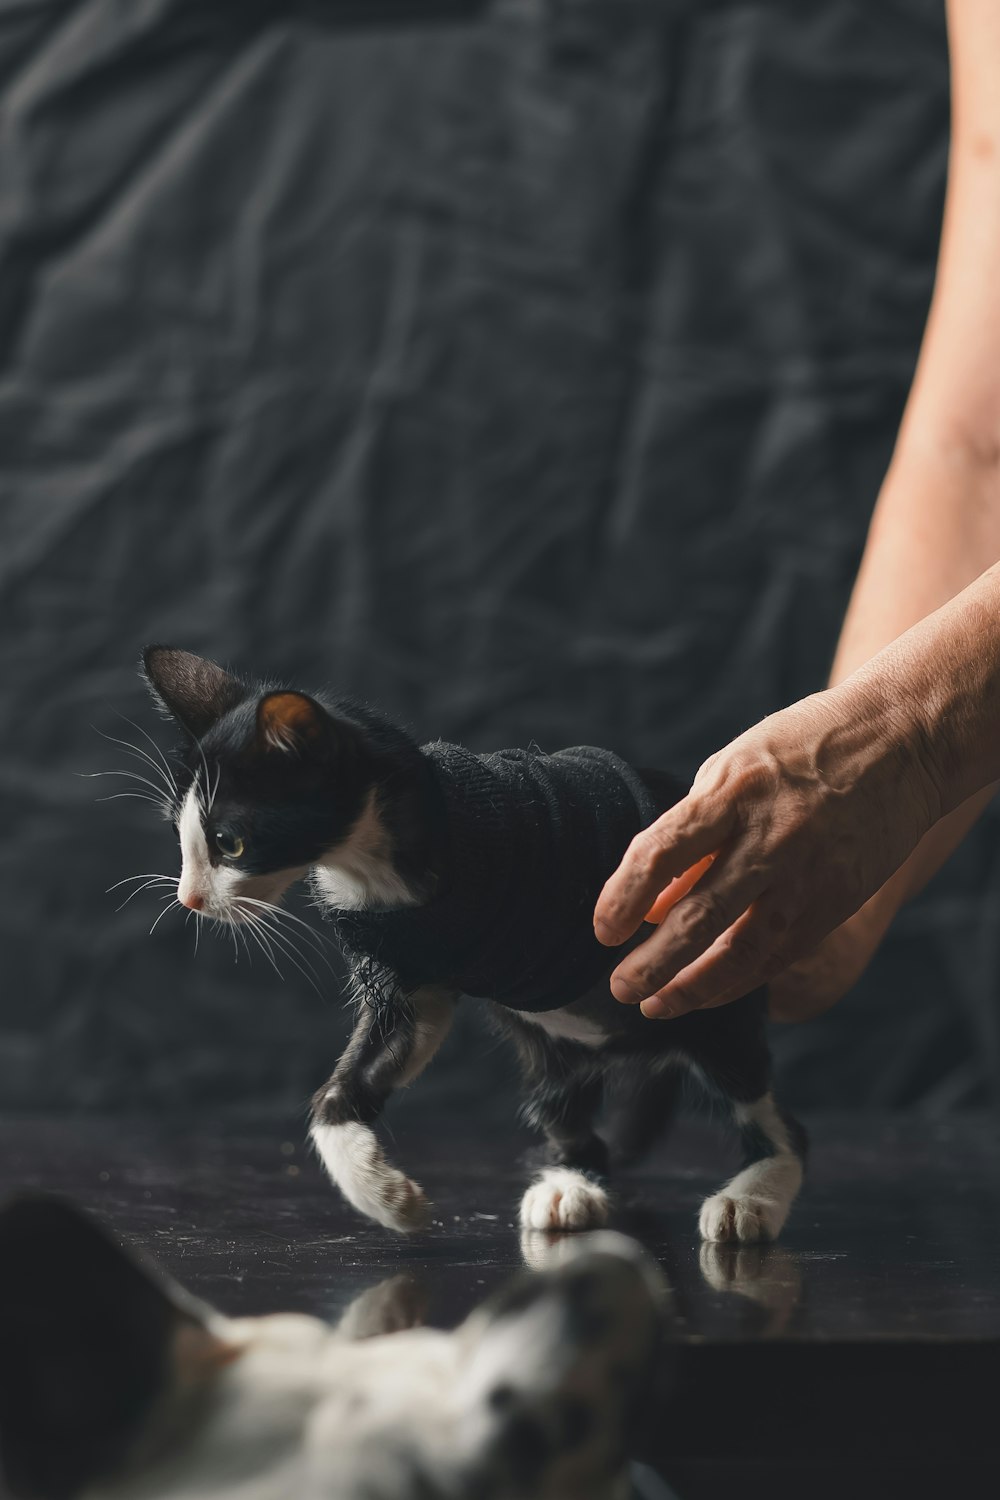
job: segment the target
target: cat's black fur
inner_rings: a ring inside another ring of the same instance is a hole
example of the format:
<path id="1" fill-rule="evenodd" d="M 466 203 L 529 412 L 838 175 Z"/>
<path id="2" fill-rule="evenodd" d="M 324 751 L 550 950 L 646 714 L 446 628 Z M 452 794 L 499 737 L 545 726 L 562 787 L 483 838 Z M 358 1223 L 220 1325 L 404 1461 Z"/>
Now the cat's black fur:
<path id="1" fill-rule="evenodd" d="M 448 807 L 432 757 L 384 717 L 351 701 L 314 699 L 292 690 L 247 685 L 212 664 L 171 648 L 151 647 L 144 653 L 144 672 L 157 698 L 186 731 L 185 772 L 176 785 L 175 815 L 193 785 L 199 789 L 212 869 L 226 863 L 212 840 L 238 834 L 245 846 L 237 874 L 251 879 L 336 861 L 374 811 L 381 841 L 378 853 L 417 919 L 448 891 L 451 876 Z M 677 1091 L 676 1064 L 685 1067 L 717 1098 L 741 1133 L 747 1167 L 777 1156 L 804 1162 L 805 1136 L 800 1125 L 772 1103 L 763 990 L 728 1005 L 658 1024 L 613 999 L 606 980 L 626 948 L 604 950 L 597 981 L 557 1011 L 533 1019 L 506 1005 L 491 1004 L 494 1021 L 517 1045 L 525 1080 L 525 1116 L 548 1137 L 555 1162 L 602 1176 L 609 1166 L 609 1150 L 595 1126 L 608 1082 L 622 1082 L 616 1128 L 621 1156 L 637 1155 L 670 1117 Z M 314 1130 L 375 1122 L 393 1091 L 421 1071 L 446 1031 L 458 992 L 447 973 L 413 972 L 406 975 L 380 961 L 377 940 L 360 947 L 346 913 L 339 936 L 346 942 L 359 1003 L 357 1027 L 331 1077 L 314 1098 Z M 755 1238 L 778 1231 L 795 1188 L 780 1213 L 744 1214 L 738 1202 L 702 1231 L 712 1238 Z M 650 820 L 678 800 L 684 788 L 663 771 L 638 771 Z M 627 837 L 600 869 L 588 871 L 578 897 L 589 915 L 599 888 L 625 852 Z M 369 903 L 392 906 L 375 882 Z"/>

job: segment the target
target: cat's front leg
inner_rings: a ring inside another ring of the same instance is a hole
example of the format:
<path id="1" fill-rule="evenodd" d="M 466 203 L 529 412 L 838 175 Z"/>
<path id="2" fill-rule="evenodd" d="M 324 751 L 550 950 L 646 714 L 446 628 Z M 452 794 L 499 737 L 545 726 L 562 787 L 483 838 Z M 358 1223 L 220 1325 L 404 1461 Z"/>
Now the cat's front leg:
<path id="1" fill-rule="evenodd" d="M 425 1225 L 430 1208 L 422 1189 L 389 1162 L 372 1127 L 393 1091 L 411 1082 L 431 1059 L 450 1028 L 457 996 L 452 990 L 427 985 L 404 999 L 378 1019 L 364 1005 L 360 1008 L 354 1032 L 329 1081 L 314 1095 L 310 1135 L 326 1170 L 349 1202 L 360 1212 L 391 1229 L 408 1233 Z"/>
<path id="2" fill-rule="evenodd" d="M 749 1243 L 775 1239 L 781 1230 L 802 1184 L 807 1146 L 805 1130 L 794 1117 L 779 1108 L 769 1091 L 752 1100 L 729 1099 L 728 1103 L 744 1145 L 745 1155 L 743 1169 L 702 1205 L 699 1218 L 700 1231 L 704 1241 Z"/>
<path id="3" fill-rule="evenodd" d="M 573 1044 L 554 1042 L 531 1034 L 518 1036 L 528 1092 L 521 1112 L 526 1120 L 546 1133 L 551 1164 L 544 1168 L 522 1197 L 519 1214 L 522 1231 L 560 1231 L 592 1229 L 606 1224 L 611 1206 L 605 1183 L 608 1149 L 593 1127 L 603 1093 L 603 1077 L 592 1056 Z"/>

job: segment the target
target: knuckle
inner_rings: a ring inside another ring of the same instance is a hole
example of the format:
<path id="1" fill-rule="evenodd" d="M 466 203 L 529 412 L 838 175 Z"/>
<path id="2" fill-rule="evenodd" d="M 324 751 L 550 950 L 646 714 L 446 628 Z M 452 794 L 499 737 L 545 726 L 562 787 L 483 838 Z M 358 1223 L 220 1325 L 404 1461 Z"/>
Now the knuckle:
<path id="1" fill-rule="evenodd" d="M 734 789 L 738 797 L 743 800 L 755 800 L 772 789 L 774 781 L 773 771 L 766 763 L 757 760 L 741 764 L 734 777 Z"/>
<path id="2" fill-rule="evenodd" d="M 694 785 L 706 780 L 720 763 L 723 757 L 723 752 L 719 751 L 714 753 L 706 758 L 699 767 L 694 778 Z"/>
<path id="3" fill-rule="evenodd" d="M 695 785 L 702 798 L 715 803 L 721 798 L 738 808 L 754 803 L 772 792 L 775 784 L 775 769 L 768 758 L 730 749 L 711 757 L 703 763 L 695 779 Z"/>
<path id="4" fill-rule="evenodd" d="M 695 941 L 699 935 L 711 933 L 715 935 L 724 929 L 728 920 L 724 904 L 718 895 L 710 890 L 699 892 L 696 888 L 678 905 L 678 920 L 685 937 Z"/>
<path id="5" fill-rule="evenodd" d="M 635 873 L 645 878 L 655 875 L 658 865 L 662 859 L 666 848 L 666 842 L 654 825 L 635 835 L 629 847 L 629 861 Z"/>

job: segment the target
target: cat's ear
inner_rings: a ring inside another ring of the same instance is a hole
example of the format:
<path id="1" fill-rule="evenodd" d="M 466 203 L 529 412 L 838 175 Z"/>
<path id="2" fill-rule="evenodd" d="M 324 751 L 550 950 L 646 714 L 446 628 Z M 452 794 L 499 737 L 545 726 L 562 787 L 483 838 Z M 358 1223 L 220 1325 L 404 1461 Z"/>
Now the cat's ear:
<path id="1" fill-rule="evenodd" d="M 244 684 L 213 662 L 183 650 L 160 645 L 150 645 L 142 653 L 142 672 L 157 701 L 189 734 L 198 739 L 229 710 L 245 700 L 249 692 Z"/>
<path id="2" fill-rule="evenodd" d="M 257 711 L 257 732 L 258 744 L 261 749 L 301 754 L 321 754 L 332 748 L 333 742 L 330 717 L 320 704 L 305 694 L 293 691 L 277 691 L 268 693 L 259 701 Z"/>
<path id="3" fill-rule="evenodd" d="M 123 1250 L 88 1216 L 59 1199 L 25 1195 L 0 1210 L 0 1450 L 7 1483 L 13 1494 L 61 1500 L 110 1472 L 146 1430 L 150 1415 L 161 1394 L 209 1378 L 236 1353 L 208 1328 L 206 1310 Z"/>

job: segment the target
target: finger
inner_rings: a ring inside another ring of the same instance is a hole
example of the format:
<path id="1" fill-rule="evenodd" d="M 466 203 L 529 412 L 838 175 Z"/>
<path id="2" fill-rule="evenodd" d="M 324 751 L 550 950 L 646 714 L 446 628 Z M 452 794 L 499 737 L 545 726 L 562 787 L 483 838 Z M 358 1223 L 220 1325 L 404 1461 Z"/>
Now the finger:
<path id="1" fill-rule="evenodd" d="M 687 871 L 674 879 L 657 897 L 649 911 L 645 915 L 644 920 L 654 925 L 660 925 L 674 905 L 681 899 L 711 866 L 715 857 L 714 853 L 699 861 Z"/>
<path id="2" fill-rule="evenodd" d="M 707 950 L 681 970 L 667 983 L 641 1003 L 640 1009 L 649 1019 L 674 1019 L 695 1010 L 716 1008 L 741 997 L 779 974 L 800 956 L 801 946 L 789 942 L 790 923 L 772 892 L 768 892 L 717 938 Z"/>
<path id="3" fill-rule="evenodd" d="M 718 849 L 734 826 L 736 813 L 726 802 L 689 795 L 632 840 L 618 868 L 605 884 L 595 908 L 594 929 L 599 941 L 610 947 L 624 942 L 635 932 L 655 899 L 669 882 Z"/>
<path id="4" fill-rule="evenodd" d="M 625 1003 L 637 1003 L 653 996 L 702 955 L 740 919 L 762 893 L 764 876 L 758 867 L 742 871 L 734 867 L 736 855 L 724 851 L 710 869 L 669 912 L 655 933 L 626 956 L 611 975 L 610 988 L 615 997 Z"/>

